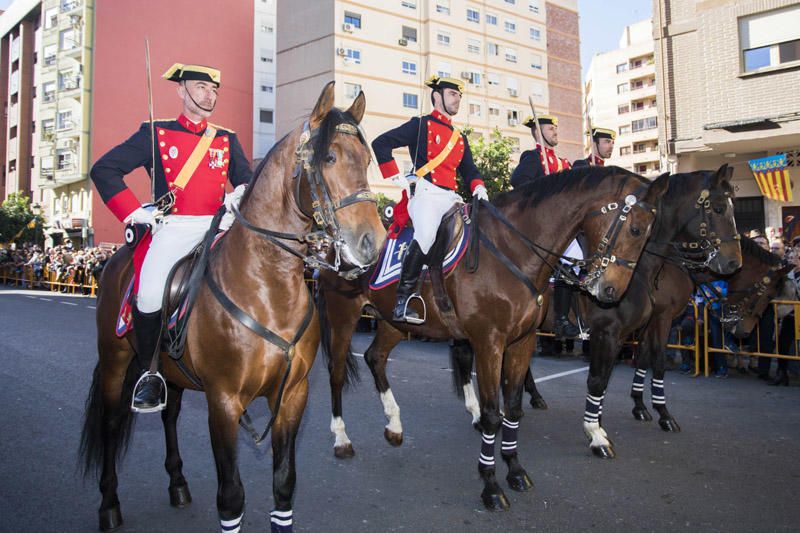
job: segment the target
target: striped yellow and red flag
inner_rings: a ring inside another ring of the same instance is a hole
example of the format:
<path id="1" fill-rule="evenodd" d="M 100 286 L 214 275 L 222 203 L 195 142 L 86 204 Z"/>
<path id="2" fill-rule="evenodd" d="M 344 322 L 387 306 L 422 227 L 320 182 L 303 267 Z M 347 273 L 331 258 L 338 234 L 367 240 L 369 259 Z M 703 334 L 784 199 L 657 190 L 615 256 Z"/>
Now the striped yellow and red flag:
<path id="1" fill-rule="evenodd" d="M 783 202 L 789 202 L 793 200 L 791 179 L 787 163 L 787 159 L 785 153 L 773 156 L 752 160 L 748 162 L 761 192 L 765 196 L 771 199 Z"/>

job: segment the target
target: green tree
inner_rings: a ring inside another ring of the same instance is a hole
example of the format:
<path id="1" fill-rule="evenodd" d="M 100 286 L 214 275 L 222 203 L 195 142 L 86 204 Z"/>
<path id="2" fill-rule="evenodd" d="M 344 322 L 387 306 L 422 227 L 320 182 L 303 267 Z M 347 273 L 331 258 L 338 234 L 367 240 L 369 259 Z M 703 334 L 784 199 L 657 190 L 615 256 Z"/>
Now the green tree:
<path id="1" fill-rule="evenodd" d="M 470 140 L 470 147 L 474 161 L 485 183 L 490 199 L 499 193 L 510 189 L 511 159 L 515 143 L 509 138 L 503 135 L 496 126 L 487 139 L 480 135 L 474 137 L 472 128 L 465 128 L 464 133 Z M 460 179 L 458 193 L 467 201 L 471 200 L 471 192 L 464 181 Z"/>
<path id="2" fill-rule="evenodd" d="M 41 238 L 43 226 L 43 221 L 42 217 L 32 212 L 29 198 L 21 193 L 11 193 L 7 199 L 0 206 L 0 243 L 7 243 L 13 240 L 17 242 L 35 242 Z"/>

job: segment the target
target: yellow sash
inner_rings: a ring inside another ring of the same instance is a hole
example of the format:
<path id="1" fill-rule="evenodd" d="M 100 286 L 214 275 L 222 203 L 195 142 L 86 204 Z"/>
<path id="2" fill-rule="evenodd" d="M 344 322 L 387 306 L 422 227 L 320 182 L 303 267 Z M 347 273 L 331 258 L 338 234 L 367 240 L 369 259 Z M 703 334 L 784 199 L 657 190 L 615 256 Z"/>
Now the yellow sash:
<path id="1" fill-rule="evenodd" d="M 416 176 L 421 178 L 437 168 L 448 156 L 454 148 L 461 133 L 457 128 L 454 128 L 451 136 L 443 150 L 433 159 L 429 161 L 422 167 L 418 169 L 415 173 Z"/>
<path id="2" fill-rule="evenodd" d="M 204 155 L 208 149 L 216 135 L 217 130 L 213 126 L 208 125 L 204 133 L 201 137 L 197 144 L 178 175 L 174 182 L 174 186 L 180 190 L 184 190 L 198 167 Z"/>

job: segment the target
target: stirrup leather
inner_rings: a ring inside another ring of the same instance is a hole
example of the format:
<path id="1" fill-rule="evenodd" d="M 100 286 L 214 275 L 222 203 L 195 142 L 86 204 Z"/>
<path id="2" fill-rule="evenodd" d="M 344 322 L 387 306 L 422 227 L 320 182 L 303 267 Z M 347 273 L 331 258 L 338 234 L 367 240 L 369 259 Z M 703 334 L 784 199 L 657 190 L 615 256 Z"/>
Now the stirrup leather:
<path id="1" fill-rule="evenodd" d="M 418 293 L 412 293 L 406 300 L 403 309 L 403 320 L 408 323 L 416 325 L 426 322 L 427 310 L 425 302 Z M 417 299 L 421 302 L 422 306 L 422 316 L 418 318 L 409 317 L 407 313 L 409 304 L 413 299 Z"/>
<path id="2" fill-rule="evenodd" d="M 167 395 L 167 389 L 166 382 L 160 372 L 153 372 L 147 371 L 141 375 L 134 386 L 131 401 L 131 410 L 136 413 L 150 413 L 162 411 L 166 407 Z M 159 402 L 156 406 L 149 408 L 141 408 L 134 405 L 136 393 L 142 381 L 147 377 L 151 377 L 154 376 L 160 380 L 162 386 L 161 388 L 162 392 L 159 398 Z"/>

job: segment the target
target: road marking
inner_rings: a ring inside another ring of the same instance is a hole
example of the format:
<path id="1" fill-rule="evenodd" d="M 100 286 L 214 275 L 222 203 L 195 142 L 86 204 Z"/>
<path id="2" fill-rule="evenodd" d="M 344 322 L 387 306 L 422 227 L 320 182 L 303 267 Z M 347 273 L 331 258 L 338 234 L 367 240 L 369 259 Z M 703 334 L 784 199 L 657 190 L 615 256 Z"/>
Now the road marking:
<path id="1" fill-rule="evenodd" d="M 58 302 L 65 305 L 77 306 L 79 304 L 67 302 L 61 301 L 63 302 Z"/>
<path id="2" fill-rule="evenodd" d="M 24 297 L 31 299 L 37 299 L 37 297 L 33 296 L 27 295 Z"/>
<path id="3" fill-rule="evenodd" d="M 86 306 L 91 309 L 96 309 L 96 306 Z"/>
<path id="4" fill-rule="evenodd" d="M 45 301 L 51 301 L 51 302 L 54 300 L 47 298 L 39 297 L 38 299 Z"/>
<path id="5" fill-rule="evenodd" d="M 587 371 L 589 368 L 589 366 L 585 366 L 580 368 L 569 370 L 546 376 L 543 376 L 534 380 L 535 383 L 539 383 L 559 378 L 578 373 Z M 363 358 L 365 354 L 361 353 L 353 352 L 353 355 L 359 357 Z M 452 369 L 448 368 L 447 367 L 446 371 L 452 372 Z M 472 376 L 476 376 L 476 372 L 471 372 Z M 393 361 L 393 358 L 388 358 L 388 361 Z"/>

